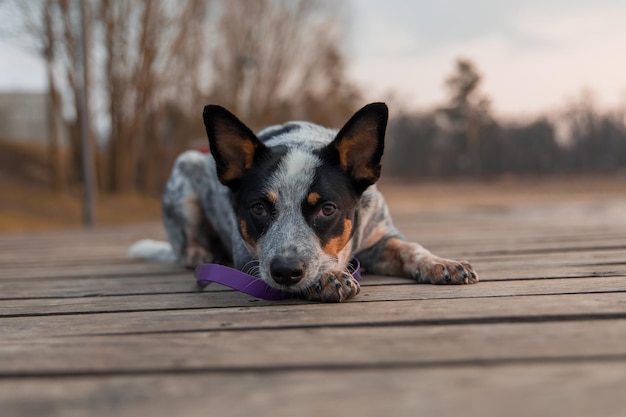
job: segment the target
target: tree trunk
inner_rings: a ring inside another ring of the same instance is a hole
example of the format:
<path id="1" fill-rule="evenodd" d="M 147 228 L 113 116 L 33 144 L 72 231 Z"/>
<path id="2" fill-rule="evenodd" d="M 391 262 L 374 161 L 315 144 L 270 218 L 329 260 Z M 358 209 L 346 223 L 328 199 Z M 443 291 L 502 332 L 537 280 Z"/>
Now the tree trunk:
<path id="1" fill-rule="evenodd" d="M 52 70 L 52 62 L 47 61 L 46 66 L 48 82 L 48 104 L 47 108 L 48 118 L 48 149 L 49 165 L 51 177 L 52 190 L 58 193 L 63 193 L 66 191 L 65 168 L 63 162 L 63 158 L 61 150 L 60 123 L 60 98 L 56 86 Z"/>
<path id="2" fill-rule="evenodd" d="M 48 86 L 48 104 L 47 108 L 48 136 L 48 156 L 52 190 L 58 193 L 64 193 L 66 190 L 66 179 L 60 142 L 61 138 L 60 126 L 61 108 L 59 92 L 57 90 L 53 69 L 56 43 L 56 37 L 54 31 L 52 20 L 51 3 L 45 3 L 43 11 L 43 22 L 44 44 L 43 53 L 46 67 L 46 71 Z"/>

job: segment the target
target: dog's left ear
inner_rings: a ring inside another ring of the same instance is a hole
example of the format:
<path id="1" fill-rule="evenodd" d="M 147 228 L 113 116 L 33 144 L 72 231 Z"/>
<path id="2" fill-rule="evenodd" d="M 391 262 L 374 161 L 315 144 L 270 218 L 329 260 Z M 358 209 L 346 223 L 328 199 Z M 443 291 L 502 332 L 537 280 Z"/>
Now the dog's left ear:
<path id="1" fill-rule="evenodd" d="M 358 193 L 362 193 L 368 187 L 373 184 L 379 179 L 381 172 L 381 160 L 384 149 L 384 139 L 388 116 L 388 109 L 385 103 L 373 103 L 367 105 L 355 113 L 339 132 L 335 139 L 324 149 L 323 156 L 338 164 L 348 175 L 353 182 Z"/>

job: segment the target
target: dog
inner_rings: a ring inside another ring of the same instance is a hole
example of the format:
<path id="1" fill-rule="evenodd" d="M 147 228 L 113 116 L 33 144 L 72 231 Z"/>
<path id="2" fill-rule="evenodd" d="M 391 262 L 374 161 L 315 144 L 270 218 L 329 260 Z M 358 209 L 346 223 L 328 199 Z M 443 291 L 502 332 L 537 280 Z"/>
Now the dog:
<path id="1" fill-rule="evenodd" d="M 189 150 L 178 157 L 164 191 L 162 201 L 163 219 L 169 245 L 149 248 L 141 242 L 131 249 L 132 256 L 176 260 L 190 269 L 204 262 L 232 263 L 236 268 L 253 274 L 274 288 L 295 292 L 309 300 L 327 302 L 343 302 L 359 294 L 360 286 L 348 271 L 349 261 L 355 256 L 368 273 L 408 277 L 420 283 L 445 284 L 470 284 L 478 281 L 477 274 L 468 262 L 445 259 L 433 254 L 417 243 L 407 241 L 394 226 L 384 199 L 375 184 L 380 177 L 388 110 L 384 103 L 372 103 L 357 111 L 339 131 L 306 122 L 291 122 L 266 128 L 257 135 L 233 114 L 221 106 L 209 105 L 204 108 L 203 119 L 209 142 L 210 154 Z"/>

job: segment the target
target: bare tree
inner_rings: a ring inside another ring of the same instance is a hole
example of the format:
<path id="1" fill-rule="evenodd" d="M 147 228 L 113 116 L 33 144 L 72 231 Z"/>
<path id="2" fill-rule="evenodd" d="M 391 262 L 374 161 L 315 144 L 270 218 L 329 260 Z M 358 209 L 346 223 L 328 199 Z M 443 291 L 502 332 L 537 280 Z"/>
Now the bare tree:
<path id="1" fill-rule="evenodd" d="M 322 92 L 327 92 L 337 86 L 331 84 L 343 78 L 343 64 L 338 46 L 340 42 L 334 10 L 328 3 L 312 0 L 242 0 L 220 2 L 222 11 L 217 25 L 212 59 L 213 81 L 211 91 L 212 99 L 232 109 L 250 123 L 258 127 L 269 122 L 274 122 L 289 116 L 305 116 L 306 101 Z M 330 89 L 327 84 L 330 79 Z"/>
<path id="2" fill-rule="evenodd" d="M 449 104 L 440 110 L 447 116 L 453 135 L 457 137 L 457 145 L 462 157 L 459 162 L 461 170 L 469 169 L 477 173 L 478 168 L 481 136 L 486 126 L 492 122 L 490 114 L 490 103 L 488 98 L 479 92 L 478 88 L 481 81 L 481 76 L 471 61 L 467 59 L 457 59 L 454 73 L 446 79 L 445 83 L 450 95 Z"/>
<path id="3" fill-rule="evenodd" d="M 560 116 L 561 125 L 567 131 L 567 141 L 568 163 L 570 170 L 578 170 L 586 172 L 607 172 L 626 166 L 626 122 L 623 111 L 603 112 L 599 110 L 592 92 L 584 91 L 578 99 L 569 103 Z"/>
<path id="4" fill-rule="evenodd" d="M 70 118 L 83 121 L 83 116 L 106 122 L 97 132 L 106 144 L 96 149 L 98 177 L 109 192 L 159 191 L 168 169 L 162 169 L 187 142 L 202 130 L 198 112 L 208 100 L 226 105 L 256 127 L 291 118 L 306 118 L 323 123 L 338 125 L 354 110 L 358 90 L 346 80 L 340 28 L 334 8 L 325 0 L 180 0 L 82 0 L 87 4 L 88 72 L 91 76 L 90 86 L 105 99 L 94 102 L 93 113 L 83 115 L 79 93 L 81 69 L 80 26 L 80 0 L 35 0 L 41 11 L 50 11 L 49 20 L 39 19 L 35 27 L 49 46 L 41 49 L 51 68 L 61 69 L 58 74 L 51 72 L 50 86 L 60 90 L 63 106 Z M 70 144 L 73 166 L 79 168 L 81 151 L 77 122 L 70 122 Z"/>
<path id="5" fill-rule="evenodd" d="M 104 81 L 109 121 L 108 187 L 112 192 L 154 189 L 153 179 L 160 155 L 160 121 L 166 107 L 175 102 L 188 112 L 194 103 L 196 111 L 200 106 L 198 82 L 202 60 L 201 42 L 203 38 L 205 18 L 208 8 L 208 0 L 190 0 L 176 3 L 176 8 L 171 1 L 159 0 L 141 2 L 130 0 L 103 0 L 100 4 L 98 17 L 103 29 L 103 39 L 105 60 Z"/>
<path id="6" fill-rule="evenodd" d="M 69 122 L 69 140 L 71 156 L 76 175 L 84 170 L 82 156 L 82 148 L 79 125 L 80 120 L 89 120 L 86 126 L 94 126 L 91 121 L 93 117 L 88 106 L 81 106 L 81 90 L 83 71 L 83 49 L 81 43 L 82 32 L 81 0 L 56 0 L 58 6 L 59 32 L 58 38 L 60 46 L 58 63 L 63 67 L 67 86 L 66 93 L 68 97 L 66 101 L 66 106 L 74 111 L 74 120 Z M 86 67 L 84 71 L 88 74 L 92 73 L 93 60 L 91 56 L 93 49 L 93 15 L 91 11 L 92 7 L 87 7 L 85 17 L 85 55 Z M 90 127 L 87 133 L 94 155 L 99 173 L 102 169 L 101 157 L 95 144 L 93 132 Z M 85 88 L 92 88 L 91 76 L 87 74 L 87 82 L 91 85 L 86 85 Z M 82 113 L 87 109 L 87 114 Z M 96 175 L 97 179 L 102 175 Z"/>
<path id="7" fill-rule="evenodd" d="M 20 14 L 23 24 L 22 30 L 30 39 L 34 43 L 36 52 L 41 56 L 45 64 L 46 74 L 48 102 L 47 110 L 48 132 L 48 159 L 52 189 L 58 192 L 64 192 L 66 188 L 66 177 L 64 160 L 61 150 L 61 122 L 62 118 L 61 111 L 61 100 L 55 77 L 54 68 L 58 53 L 57 36 L 55 24 L 57 16 L 57 0 L 42 0 L 25 2 L 15 1 L 14 4 Z"/>

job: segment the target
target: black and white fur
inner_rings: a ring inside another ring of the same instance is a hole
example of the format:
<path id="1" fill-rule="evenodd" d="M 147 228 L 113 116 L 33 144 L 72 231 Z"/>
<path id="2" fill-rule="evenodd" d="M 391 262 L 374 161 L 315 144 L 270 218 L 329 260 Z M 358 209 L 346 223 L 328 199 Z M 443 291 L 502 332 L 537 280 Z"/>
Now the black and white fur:
<path id="1" fill-rule="evenodd" d="M 129 252 L 134 256 L 178 261 L 190 268 L 204 262 L 232 262 L 236 268 L 252 273 L 273 287 L 299 292 L 308 299 L 334 302 L 347 300 L 357 294 L 360 288 L 347 269 L 348 261 L 356 255 L 367 272 L 410 277 L 420 282 L 461 284 L 478 282 L 478 277 L 468 262 L 448 260 L 435 256 L 417 243 L 407 242 L 393 225 L 385 201 L 374 184 L 379 179 L 388 111 L 384 103 L 373 103 L 362 108 L 339 131 L 304 122 L 292 122 L 264 129 L 257 135 L 222 106 L 205 106 L 203 117 L 211 149 L 210 156 L 194 151 L 185 152 L 177 159 L 163 195 L 163 218 L 170 246 L 140 241 Z"/>

